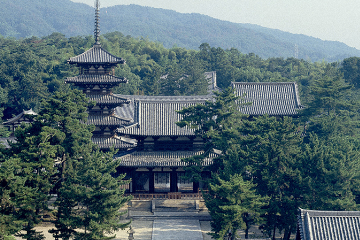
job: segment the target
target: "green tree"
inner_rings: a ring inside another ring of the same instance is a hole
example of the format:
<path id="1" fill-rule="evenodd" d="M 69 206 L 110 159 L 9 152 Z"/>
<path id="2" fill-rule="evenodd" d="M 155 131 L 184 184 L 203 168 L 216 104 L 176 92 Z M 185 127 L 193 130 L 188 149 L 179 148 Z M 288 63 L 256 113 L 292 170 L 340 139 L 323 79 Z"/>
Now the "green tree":
<path id="1" fill-rule="evenodd" d="M 61 182 L 61 174 L 56 173 L 62 170 L 66 159 L 81 153 L 81 151 L 86 151 L 83 146 L 91 143 L 90 136 L 92 127 L 84 125 L 80 121 L 85 120 L 87 115 L 86 111 L 88 102 L 84 95 L 79 91 L 76 90 L 65 93 L 56 92 L 54 97 L 42 102 L 42 108 L 32 123 L 23 125 L 15 131 L 16 142 L 10 144 L 11 148 L 3 150 L 5 157 L 9 158 L 18 163 L 16 171 L 12 173 L 16 179 L 23 181 L 23 187 L 28 189 L 21 194 L 14 196 L 15 207 L 17 208 L 16 214 L 18 218 L 24 220 L 26 224 L 24 226 L 25 233 L 18 235 L 26 239 L 43 239 L 42 234 L 34 231 L 34 227 L 41 221 L 41 217 L 44 211 L 48 210 L 47 199 L 48 201 L 50 191 L 55 188 L 56 183 Z M 63 167 L 57 168 L 54 167 L 57 161 Z"/>
<path id="2" fill-rule="evenodd" d="M 0 208 L 0 240 L 12 240 L 12 236 L 20 231 L 24 222 L 14 210 L 16 206 L 16 201 L 15 196 L 20 197 L 23 195 L 21 193 L 28 190 L 24 187 L 24 183 L 23 179 L 14 174 L 19 170 L 19 159 L 12 159 L 14 158 L 7 159 L 2 156 L 0 164 L 1 164 L 0 171 Z"/>
<path id="3" fill-rule="evenodd" d="M 360 71 L 359 66 L 360 68 L 360 62 L 358 57 L 349 57 L 351 58 L 344 59 L 341 66 L 341 71 L 344 75 L 345 80 L 349 83 L 354 85 L 357 89 L 358 88 L 360 87 Z"/>
<path id="4" fill-rule="evenodd" d="M 65 179 L 63 184 L 59 191 L 59 197 L 56 203 L 58 207 L 57 221 L 55 223 L 56 229 L 51 231 L 55 238 L 68 239 L 72 238 L 77 239 L 95 240 L 112 239 L 116 236 L 107 237 L 106 234 L 111 234 L 115 231 L 127 227 L 129 223 L 119 223 L 120 217 L 124 212 L 119 211 L 122 206 L 132 198 L 130 197 L 123 197 L 124 189 L 121 189 L 121 185 L 125 183 L 122 179 L 125 175 L 121 175 L 115 178 L 112 174 L 116 173 L 116 168 L 119 164 L 119 161 L 114 161 L 113 156 L 114 152 L 103 153 L 99 151 L 94 151 L 83 155 L 80 159 L 76 160 L 68 161 L 68 168 L 64 175 Z"/>
<path id="5" fill-rule="evenodd" d="M 243 176 L 236 174 L 230 176 L 228 181 L 221 179 L 219 176 L 213 175 L 213 179 L 209 185 L 209 190 L 208 194 L 205 194 L 205 201 L 213 220 L 211 223 L 212 229 L 215 232 L 211 234 L 215 239 L 223 239 L 227 236 L 230 239 L 237 239 L 237 229 L 245 229 L 246 233 L 245 238 L 248 238 L 248 233 L 251 222 L 256 222 L 260 216 L 260 210 L 266 203 L 266 199 L 257 194 L 256 193 L 255 185 L 250 181 L 243 180 Z"/>
<path id="6" fill-rule="evenodd" d="M 344 80 L 337 71 L 329 65 L 325 69 L 325 76 L 322 77 L 313 81 L 310 87 L 310 93 L 311 99 L 307 106 L 303 111 L 304 121 L 308 121 L 307 127 L 307 131 L 316 133 L 319 137 L 330 138 L 339 135 L 351 135 L 356 136 L 358 133 L 359 127 L 358 129 L 359 117 L 357 111 L 356 99 L 352 98 L 351 89 L 351 85 L 346 84 Z"/>
<path id="7" fill-rule="evenodd" d="M 247 175 L 249 151 L 249 146 L 256 140 L 251 136 L 243 135 L 241 131 L 244 124 L 248 121 L 247 117 L 241 114 L 239 110 L 240 105 L 238 103 L 240 98 L 236 96 L 230 87 L 220 93 L 215 93 L 215 102 L 209 101 L 202 105 L 200 104 L 179 111 L 183 116 L 182 120 L 177 124 L 180 126 L 188 126 L 195 129 L 195 133 L 206 139 L 205 152 L 202 156 L 197 156 L 184 160 L 193 163 L 187 169 L 192 177 L 199 178 L 199 173 L 202 169 L 202 159 L 212 151 L 216 150 L 221 151 L 221 155 L 214 159 L 213 164 L 209 168 L 212 174 L 212 178 L 209 182 L 209 193 L 205 196 L 205 201 L 213 218 L 212 227 L 215 239 L 221 239 L 230 232 L 232 235 L 232 239 L 235 239 L 237 229 L 244 228 L 247 234 L 251 224 L 258 222 L 261 208 L 265 203 L 266 197 L 261 197 L 256 192 L 255 185 L 249 180 L 243 180 L 243 176 Z"/>
<path id="8" fill-rule="evenodd" d="M 301 134 L 297 125 L 292 122 L 292 118 L 286 117 L 276 119 L 275 117 L 261 116 L 251 121 L 246 122 L 242 131 L 244 135 L 253 136 L 254 142 L 247 151 L 249 154 L 249 170 L 252 175 L 259 194 L 269 197 L 269 202 L 265 209 L 266 213 L 263 216 L 266 222 L 263 228 L 275 240 L 275 230 L 284 231 L 284 235 L 283 239 L 289 239 L 291 233 L 296 230 L 296 218 L 297 210 L 301 203 L 301 177 L 300 172 L 297 166 L 298 158 L 302 141 Z"/>
<path id="9" fill-rule="evenodd" d="M 356 210 L 358 207 L 355 200 L 355 195 L 359 193 L 359 170 L 360 166 L 359 159 L 358 143 L 351 139 L 341 137 L 330 140 L 319 139 L 315 134 L 310 134 L 308 143 L 303 145 L 300 161 L 303 186 L 304 192 L 303 196 L 304 200 L 303 202 L 304 206 L 310 209 L 327 210 Z"/>

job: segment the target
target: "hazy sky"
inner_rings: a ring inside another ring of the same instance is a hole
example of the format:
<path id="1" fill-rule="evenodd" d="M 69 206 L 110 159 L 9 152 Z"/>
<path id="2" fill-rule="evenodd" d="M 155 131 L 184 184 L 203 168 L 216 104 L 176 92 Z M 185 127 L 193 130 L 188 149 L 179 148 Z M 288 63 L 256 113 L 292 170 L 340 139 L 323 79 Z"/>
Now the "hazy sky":
<path id="1" fill-rule="evenodd" d="M 124 5 L 133 4 L 173 10 L 183 13 L 199 13 L 223 20 L 239 23 L 248 23 L 257 24 L 265 27 L 278 29 L 289 32 L 303 34 L 319 38 L 323 40 L 331 40 L 343 42 L 352 47 L 360 48 L 360 0 L 255 0 L 157 0 L 100 0 L 101 7 L 106 7 L 124 4 Z M 85 3 L 94 7 L 95 0 L 73 0 L 71 1 Z"/>

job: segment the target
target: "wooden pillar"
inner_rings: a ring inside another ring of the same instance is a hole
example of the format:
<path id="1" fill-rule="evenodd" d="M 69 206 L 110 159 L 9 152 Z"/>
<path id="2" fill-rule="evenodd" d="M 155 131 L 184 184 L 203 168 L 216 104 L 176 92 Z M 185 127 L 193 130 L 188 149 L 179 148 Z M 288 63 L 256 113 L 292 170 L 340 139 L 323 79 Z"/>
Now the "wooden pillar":
<path id="1" fill-rule="evenodd" d="M 199 182 L 193 182 L 193 193 L 198 193 L 199 189 Z"/>
<path id="2" fill-rule="evenodd" d="M 172 172 L 170 174 L 170 192 L 176 192 L 178 191 L 177 186 L 177 171 L 176 173 L 177 168 L 172 168 Z"/>
<path id="3" fill-rule="evenodd" d="M 154 193 L 154 173 L 152 168 L 149 168 L 149 193 Z"/>
<path id="4" fill-rule="evenodd" d="M 136 185 L 134 181 L 134 180 L 136 176 L 135 177 L 136 173 L 136 168 L 135 168 L 131 170 L 132 185 L 132 192 L 135 193 L 136 191 Z"/>

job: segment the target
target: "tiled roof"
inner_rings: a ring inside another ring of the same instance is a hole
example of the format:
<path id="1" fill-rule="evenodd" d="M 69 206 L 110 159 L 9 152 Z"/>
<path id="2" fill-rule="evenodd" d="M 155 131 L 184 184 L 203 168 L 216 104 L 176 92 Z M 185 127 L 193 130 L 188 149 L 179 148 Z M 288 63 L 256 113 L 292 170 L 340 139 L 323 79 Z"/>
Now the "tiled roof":
<path id="1" fill-rule="evenodd" d="M 90 83 L 94 84 L 95 83 L 106 84 L 123 83 L 127 83 L 127 79 L 123 78 L 119 78 L 115 76 L 111 75 L 84 74 L 82 75 L 77 76 L 73 77 L 70 77 L 65 80 L 66 83 Z"/>
<path id="2" fill-rule="evenodd" d="M 6 138 L 0 138 L 0 144 L 4 146 L 6 148 L 10 148 L 9 142 L 11 143 L 15 143 L 16 141 L 15 137 L 8 137 Z"/>
<path id="3" fill-rule="evenodd" d="M 80 64 L 94 64 L 99 63 L 108 64 L 106 63 L 115 64 L 122 64 L 126 62 L 121 58 L 115 56 L 111 54 L 105 50 L 99 45 L 94 45 L 92 48 L 77 56 L 73 57 L 71 57 L 68 61 L 68 63 L 73 64 L 79 63 Z"/>
<path id="4" fill-rule="evenodd" d="M 120 108 L 116 108 L 117 115 L 132 118 L 138 124 L 135 128 L 118 129 L 118 132 L 123 134 L 149 136 L 180 136 L 193 135 L 193 130 L 186 128 L 180 128 L 175 123 L 179 121 L 181 116 L 175 112 L 191 105 L 204 103 L 207 100 L 213 100 L 213 95 L 199 96 L 175 96 L 171 97 L 161 96 L 128 96 L 121 96 L 132 99 L 130 104 Z M 237 95 L 242 97 L 243 102 L 249 102 L 252 104 L 241 107 L 240 111 L 245 114 L 254 115 L 265 115 L 263 114 L 274 115 L 289 116 L 298 114 L 298 110 L 302 108 L 299 98 L 297 86 L 295 82 L 283 83 L 244 83 L 236 82 L 231 84 L 235 90 Z"/>
<path id="5" fill-rule="evenodd" d="M 7 120 L 8 121 L 3 122 L 3 125 L 11 124 L 21 119 L 23 116 L 28 115 L 39 115 L 31 109 L 26 111 L 25 110 L 16 116 L 12 118 Z"/>
<path id="6" fill-rule="evenodd" d="M 106 138 L 102 137 L 98 138 L 94 137 L 90 140 L 93 140 L 91 141 L 100 147 L 98 148 L 104 149 L 108 149 L 112 147 L 113 147 L 116 149 L 128 149 L 136 147 L 136 142 L 123 138 L 114 137 Z"/>
<path id="7" fill-rule="evenodd" d="M 299 209 L 298 224 L 301 240 L 360 240 L 360 211 L 325 211 L 309 210 Z"/>
<path id="8" fill-rule="evenodd" d="M 129 99 L 117 96 L 115 96 L 112 94 L 108 95 L 87 95 L 90 101 L 96 101 L 97 104 L 125 104 L 130 103 L 130 101 Z"/>
<path id="9" fill-rule="evenodd" d="M 275 83 L 271 82 L 264 83 L 232 82 L 232 87 L 235 89 L 238 96 L 242 96 L 243 103 L 251 103 L 251 105 L 244 106 L 240 110 L 242 113 L 250 115 L 262 115 L 266 114 L 271 115 L 297 115 L 299 111 L 302 107 L 300 103 L 297 85 L 295 82 L 289 82 Z"/>
<path id="10" fill-rule="evenodd" d="M 175 112 L 189 106 L 203 103 L 207 100 L 212 100 L 211 96 L 166 97 L 161 96 L 157 97 L 141 96 L 133 96 L 132 100 L 129 104 L 119 108 L 116 108 L 116 114 L 120 116 L 133 118 L 135 123 L 139 123 L 137 125 L 131 128 L 122 128 L 118 129 L 119 133 L 130 135 L 151 136 L 183 136 L 194 135 L 194 131 L 187 127 L 181 128 L 176 125 L 176 122 L 181 121 L 181 115 Z"/>
<path id="11" fill-rule="evenodd" d="M 187 163 L 182 161 L 181 159 L 187 158 L 195 155 L 199 155 L 203 153 L 202 151 L 163 151 L 165 152 L 157 151 L 148 152 L 142 151 L 137 151 L 124 155 L 118 155 L 114 157 L 121 159 L 120 166 L 139 167 L 173 167 L 178 166 L 178 167 L 187 165 Z M 212 163 L 212 159 L 218 155 L 214 153 L 204 160 L 204 165 L 208 166 Z"/>
<path id="12" fill-rule="evenodd" d="M 90 115 L 87 120 L 86 124 L 90 125 L 92 124 L 98 126 L 119 126 L 128 125 L 132 123 L 132 119 L 123 118 L 116 115 L 105 116 L 101 115 L 98 116 Z"/>

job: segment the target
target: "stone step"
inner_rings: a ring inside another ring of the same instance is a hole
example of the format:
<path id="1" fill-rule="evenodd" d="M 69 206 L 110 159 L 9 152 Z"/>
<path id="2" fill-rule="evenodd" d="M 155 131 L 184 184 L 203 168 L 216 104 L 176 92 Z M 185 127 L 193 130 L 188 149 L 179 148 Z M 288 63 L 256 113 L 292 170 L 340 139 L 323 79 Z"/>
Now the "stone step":
<path id="1" fill-rule="evenodd" d="M 183 211 L 192 212 L 197 212 L 200 210 L 196 210 L 195 207 L 187 207 L 189 208 L 183 207 L 159 207 L 157 205 L 154 211 L 155 212 L 185 212 Z"/>
<path id="2" fill-rule="evenodd" d="M 180 219 L 178 220 L 187 219 L 196 220 L 207 221 L 211 221 L 211 217 L 209 213 L 207 212 L 155 212 L 151 215 L 147 214 L 143 214 L 142 212 L 137 213 L 135 212 L 131 212 L 131 216 L 128 217 L 132 219 L 143 220 L 147 220 L 166 219 Z"/>

